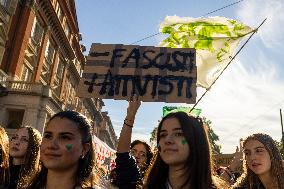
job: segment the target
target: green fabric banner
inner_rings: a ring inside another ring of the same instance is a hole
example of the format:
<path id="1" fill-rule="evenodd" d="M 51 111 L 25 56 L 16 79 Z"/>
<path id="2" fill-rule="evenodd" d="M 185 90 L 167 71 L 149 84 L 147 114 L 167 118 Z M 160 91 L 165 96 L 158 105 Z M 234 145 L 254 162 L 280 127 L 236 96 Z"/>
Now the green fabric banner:
<path id="1" fill-rule="evenodd" d="M 173 106 L 164 106 L 163 109 L 163 117 L 164 117 L 168 114 L 173 112 L 177 112 L 182 111 L 188 113 L 189 113 L 189 112 L 191 109 L 191 107 Z M 200 115 L 201 111 L 201 109 L 193 109 L 190 113 L 190 115 L 197 117 Z"/>

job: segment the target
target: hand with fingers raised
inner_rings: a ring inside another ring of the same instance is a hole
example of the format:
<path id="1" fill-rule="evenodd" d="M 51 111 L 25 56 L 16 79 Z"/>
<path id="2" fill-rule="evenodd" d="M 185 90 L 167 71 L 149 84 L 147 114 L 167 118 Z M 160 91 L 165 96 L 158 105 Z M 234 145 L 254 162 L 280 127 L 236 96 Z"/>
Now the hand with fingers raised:
<path id="1" fill-rule="evenodd" d="M 141 104 L 141 101 L 140 101 L 138 96 L 136 95 L 135 95 L 127 102 L 129 102 L 127 110 L 127 114 L 125 119 L 124 122 L 125 125 L 131 127 L 133 127 L 134 122 L 136 114 Z"/>

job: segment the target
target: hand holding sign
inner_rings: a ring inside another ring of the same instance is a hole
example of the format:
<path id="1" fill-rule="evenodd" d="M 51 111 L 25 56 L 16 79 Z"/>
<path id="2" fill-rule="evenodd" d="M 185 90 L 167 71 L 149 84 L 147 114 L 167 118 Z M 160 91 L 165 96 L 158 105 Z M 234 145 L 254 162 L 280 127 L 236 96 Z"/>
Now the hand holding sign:
<path id="1" fill-rule="evenodd" d="M 131 121 L 130 120 L 134 122 L 135 116 L 141 104 L 141 101 L 139 100 L 139 96 L 135 95 L 130 99 L 129 104 L 127 110 L 127 115 L 125 119 L 125 120 L 129 121 L 127 120 Z"/>

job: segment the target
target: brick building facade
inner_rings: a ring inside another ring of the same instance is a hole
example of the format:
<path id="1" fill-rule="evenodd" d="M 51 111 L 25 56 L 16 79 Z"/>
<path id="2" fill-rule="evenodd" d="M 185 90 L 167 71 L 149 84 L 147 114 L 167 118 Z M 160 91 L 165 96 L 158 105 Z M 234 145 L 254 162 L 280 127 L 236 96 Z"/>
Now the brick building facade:
<path id="1" fill-rule="evenodd" d="M 76 97 L 76 87 L 79 82 L 85 62 L 85 57 L 83 54 L 85 47 L 80 44 L 81 38 L 78 25 L 74 0 L 0 0 L 0 78 L 2 90 L 0 96 L 0 124 L 6 128 L 9 134 L 22 125 L 31 125 L 41 131 L 47 120 L 54 114 L 63 110 L 75 110 L 82 113 L 92 122 L 96 134 L 99 134 L 100 129 L 105 127 L 105 118 L 101 112 L 102 107 L 104 104 L 102 100 L 93 98 L 91 99 Z M 114 132 L 110 132 L 107 136 L 112 139 L 104 142 L 115 148 L 117 140 Z"/>

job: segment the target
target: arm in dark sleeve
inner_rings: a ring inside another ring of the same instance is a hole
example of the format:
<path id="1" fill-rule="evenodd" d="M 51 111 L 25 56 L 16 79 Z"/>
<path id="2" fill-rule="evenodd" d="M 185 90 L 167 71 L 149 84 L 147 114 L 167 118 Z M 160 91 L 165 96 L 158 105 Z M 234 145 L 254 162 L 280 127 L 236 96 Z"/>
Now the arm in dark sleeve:
<path id="1" fill-rule="evenodd" d="M 116 167 L 118 183 L 119 189 L 135 189 L 137 184 L 140 183 L 142 179 L 140 173 L 135 160 L 128 152 L 124 152 L 126 153 L 116 153 Z"/>

